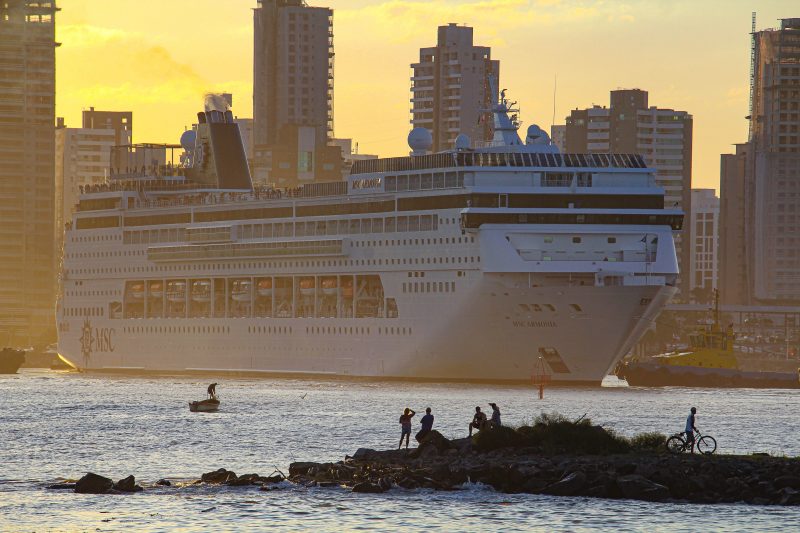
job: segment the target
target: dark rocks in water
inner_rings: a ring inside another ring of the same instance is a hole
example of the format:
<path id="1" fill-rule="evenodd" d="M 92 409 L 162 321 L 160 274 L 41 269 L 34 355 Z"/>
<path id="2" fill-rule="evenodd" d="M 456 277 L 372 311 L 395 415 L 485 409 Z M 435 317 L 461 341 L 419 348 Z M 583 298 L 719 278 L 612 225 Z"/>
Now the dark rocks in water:
<path id="1" fill-rule="evenodd" d="M 107 492 L 112 489 L 114 484 L 112 480 L 108 478 L 89 472 L 77 481 L 74 489 L 76 493 L 89 494 L 102 494 Z"/>
<path id="2" fill-rule="evenodd" d="M 159 479 L 156 483 L 156 485 L 163 486 L 170 486 L 172 485 L 170 481 L 165 479 Z"/>
<path id="3" fill-rule="evenodd" d="M 580 471 L 577 471 L 569 474 L 560 480 L 547 487 L 542 491 L 544 494 L 560 496 L 572 496 L 577 494 L 585 488 L 587 479 L 586 474 Z"/>
<path id="4" fill-rule="evenodd" d="M 257 474 L 245 474 L 228 480 L 224 483 L 230 486 L 243 486 L 252 485 L 256 484 L 260 482 L 260 476 Z"/>
<path id="5" fill-rule="evenodd" d="M 113 489 L 118 491 L 130 493 L 139 492 L 143 490 L 142 486 L 137 485 L 135 481 L 135 477 L 133 475 L 129 475 L 129 476 L 125 478 L 120 480 L 113 485 Z"/>
<path id="6" fill-rule="evenodd" d="M 352 488 L 352 492 L 359 493 L 381 493 L 385 492 L 389 489 L 378 483 L 366 482 L 362 482 L 357 484 Z"/>
<path id="7" fill-rule="evenodd" d="M 365 460 L 371 455 L 375 454 L 377 450 L 366 448 L 358 448 L 354 455 L 353 454 L 352 459 L 357 460 Z"/>
<path id="8" fill-rule="evenodd" d="M 800 490 L 800 476 L 784 475 L 776 478 L 773 482 L 774 486 L 779 489 L 789 487 L 793 489 Z"/>
<path id="9" fill-rule="evenodd" d="M 295 462 L 290 464 L 289 469 L 289 476 L 292 477 L 302 475 L 306 475 L 310 469 L 318 467 L 318 463 L 308 462 Z"/>
<path id="10" fill-rule="evenodd" d="M 670 492 L 668 488 L 664 486 L 649 480 L 641 475 L 631 474 L 632 475 L 622 476 L 617 479 L 617 485 L 625 498 L 630 499 L 649 501 L 662 501 L 670 498 Z"/>
<path id="11" fill-rule="evenodd" d="M 74 490 L 76 487 L 76 483 L 56 483 L 58 484 L 53 484 L 46 487 L 47 489 L 54 490 Z"/>
<path id="12" fill-rule="evenodd" d="M 215 471 L 202 474 L 201 479 L 202 482 L 213 484 L 225 484 L 237 478 L 236 474 L 232 471 L 229 471 L 223 468 L 221 468 Z"/>

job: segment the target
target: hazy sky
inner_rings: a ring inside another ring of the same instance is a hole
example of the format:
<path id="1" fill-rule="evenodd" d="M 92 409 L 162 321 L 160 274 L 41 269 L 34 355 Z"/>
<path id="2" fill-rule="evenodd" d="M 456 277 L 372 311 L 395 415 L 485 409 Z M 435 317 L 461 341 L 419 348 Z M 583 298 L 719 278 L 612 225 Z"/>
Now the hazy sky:
<path id="1" fill-rule="evenodd" d="M 501 85 L 519 104 L 524 127 L 535 122 L 548 131 L 552 121 L 554 76 L 558 79 L 555 122 L 561 124 L 571 108 L 608 104 L 609 89 L 638 87 L 649 91 L 651 105 L 689 111 L 694 117 L 693 187 L 719 187 L 719 154 L 730 151 L 732 144 L 747 139 L 750 12 L 757 8 L 759 29 L 776 26 L 778 17 L 800 17 L 796 1 L 610 0 L 322 0 L 310 3 L 334 8 L 335 82 L 335 135 L 358 140 L 361 152 L 389 156 L 407 153 L 406 136 L 410 128 L 410 63 L 418 60 L 418 48 L 436 44 L 436 27 L 453 21 L 474 26 L 476 44 L 492 46 L 492 57 L 501 61 Z M 57 29 L 57 115 L 66 117 L 67 126 L 79 127 L 82 108 L 134 111 L 134 142 L 177 142 L 184 127 L 192 123 L 207 91 L 232 91 L 236 116 L 252 117 L 252 0 L 61 0 Z"/>

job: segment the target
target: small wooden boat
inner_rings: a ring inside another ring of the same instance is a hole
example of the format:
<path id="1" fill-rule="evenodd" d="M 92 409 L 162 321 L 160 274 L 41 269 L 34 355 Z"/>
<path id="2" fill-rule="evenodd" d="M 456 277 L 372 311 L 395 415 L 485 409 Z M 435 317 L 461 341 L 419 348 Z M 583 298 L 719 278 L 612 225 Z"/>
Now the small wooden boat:
<path id="1" fill-rule="evenodd" d="M 215 412 L 219 410 L 220 401 L 217 399 L 205 399 L 205 400 L 189 402 L 189 408 L 191 412 Z"/>

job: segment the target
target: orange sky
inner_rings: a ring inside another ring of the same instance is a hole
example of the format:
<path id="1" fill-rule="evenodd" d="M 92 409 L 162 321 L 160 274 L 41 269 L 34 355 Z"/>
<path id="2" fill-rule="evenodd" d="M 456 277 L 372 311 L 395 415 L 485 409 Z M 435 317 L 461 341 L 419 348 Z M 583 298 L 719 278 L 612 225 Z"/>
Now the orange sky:
<path id="1" fill-rule="evenodd" d="M 418 59 L 418 48 L 435 45 L 436 27 L 453 21 L 474 26 L 476 44 L 492 46 L 492 57 L 501 61 L 501 84 L 519 104 L 524 124 L 536 123 L 548 130 L 553 116 L 553 80 L 557 74 L 556 123 L 563 123 L 571 108 L 607 104 L 609 89 L 635 87 L 650 91 L 650 105 L 686 110 L 694 115 L 693 187 L 719 187 L 719 154 L 730 151 L 733 144 L 747 139 L 748 89 L 750 12 L 757 8 L 759 29 L 776 26 L 778 17 L 800 16 L 796 2 L 785 0 L 738 1 L 552 0 L 322 0 L 310 3 L 334 8 L 335 80 L 335 135 L 358 140 L 361 152 L 389 156 L 407 153 L 405 138 L 409 129 L 410 63 Z M 252 117 L 252 10 L 257 0 L 61 0 L 57 29 L 57 115 L 66 117 L 67 126 L 79 126 L 82 108 L 134 111 L 134 142 L 176 142 L 185 126 L 192 123 L 207 91 L 232 91 L 236 116 Z"/>

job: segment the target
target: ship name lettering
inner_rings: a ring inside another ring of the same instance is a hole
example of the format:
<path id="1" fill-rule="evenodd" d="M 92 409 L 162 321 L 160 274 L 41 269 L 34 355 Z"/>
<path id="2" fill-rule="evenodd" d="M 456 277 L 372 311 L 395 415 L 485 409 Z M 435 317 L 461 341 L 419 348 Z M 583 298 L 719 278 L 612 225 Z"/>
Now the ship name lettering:
<path id="1" fill-rule="evenodd" d="M 377 188 L 381 187 L 382 183 L 382 178 L 378 177 L 374 178 L 360 179 L 353 180 L 352 185 L 352 189 L 356 190 Z"/>
<path id="2" fill-rule="evenodd" d="M 97 352 L 114 352 L 113 337 L 115 333 L 115 328 L 95 328 L 93 339 L 95 344 L 94 347 Z"/>

